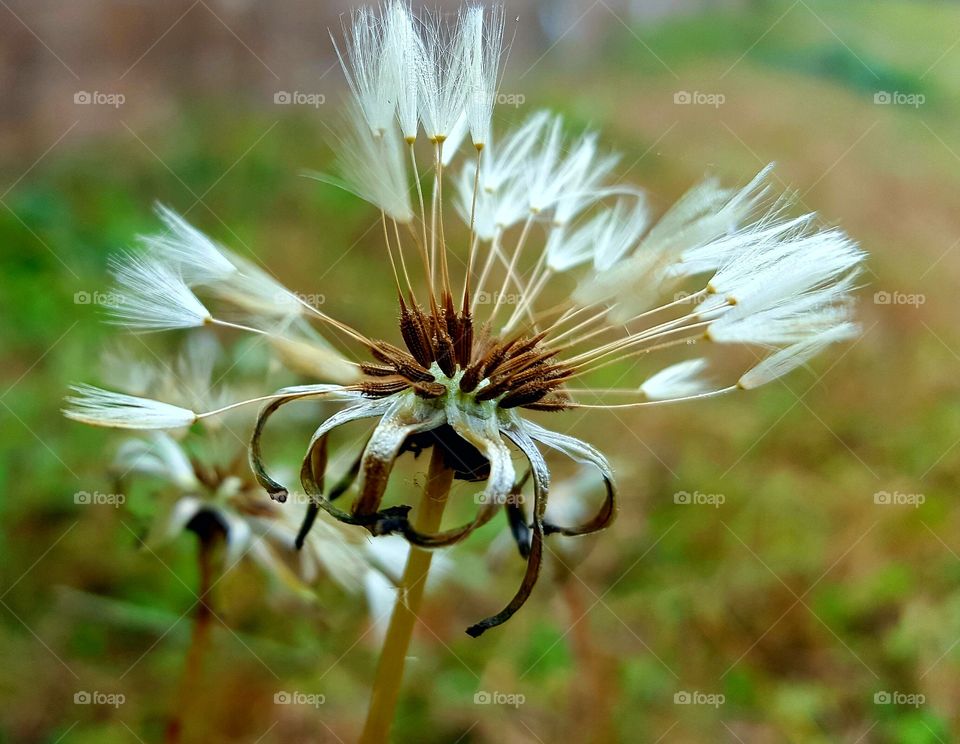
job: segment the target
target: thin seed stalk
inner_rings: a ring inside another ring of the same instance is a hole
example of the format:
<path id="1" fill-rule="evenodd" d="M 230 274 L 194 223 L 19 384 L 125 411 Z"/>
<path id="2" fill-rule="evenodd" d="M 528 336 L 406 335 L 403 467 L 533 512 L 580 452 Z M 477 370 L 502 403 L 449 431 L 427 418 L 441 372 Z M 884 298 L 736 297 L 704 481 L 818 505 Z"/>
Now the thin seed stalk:
<path id="1" fill-rule="evenodd" d="M 197 555 L 199 576 L 198 599 L 194 612 L 190 643 L 178 689 L 175 708 L 166 728 L 165 737 L 166 744 L 176 744 L 185 738 L 184 731 L 194 725 L 201 716 L 204 699 L 202 677 L 211 637 L 213 612 L 210 606 L 210 593 L 214 583 L 215 565 L 215 553 L 222 536 L 216 531 L 198 534 L 198 551 Z"/>
<path id="2" fill-rule="evenodd" d="M 379 661 L 372 690 L 369 710 L 360 742 L 364 744 L 380 744 L 387 741 L 396 710 L 408 649 L 421 604 L 432 558 L 432 551 L 411 547 Z M 441 446 L 435 445 L 432 450 L 426 487 L 414 519 L 414 527 L 419 531 L 436 532 L 439 528 L 455 472 L 446 465 Z"/>

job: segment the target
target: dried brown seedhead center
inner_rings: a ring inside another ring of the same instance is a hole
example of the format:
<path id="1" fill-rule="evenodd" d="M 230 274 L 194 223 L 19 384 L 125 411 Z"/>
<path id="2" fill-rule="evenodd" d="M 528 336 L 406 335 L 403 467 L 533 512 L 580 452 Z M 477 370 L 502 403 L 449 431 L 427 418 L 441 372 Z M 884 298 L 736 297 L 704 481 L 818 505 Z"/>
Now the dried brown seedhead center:
<path id="1" fill-rule="evenodd" d="M 370 397 L 386 397 L 410 388 L 423 398 L 440 398 L 449 391 L 449 386 L 438 381 L 437 370 L 450 381 L 461 371 L 457 385 L 462 393 L 471 394 L 479 402 L 495 400 L 500 408 L 524 407 L 529 409 L 553 411 L 566 409 L 572 400 L 559 388 L 573 376 L 575 368 L 555 360 L 559 350 L 544 349 L 545 331 L 531 335 L 519 334 L 503 339 L 493 336 L 487 323 L 475 331 L 468 297 L 461 310 L 456 310 L 450 292 L 444 292 L 440 302 L 428 312 L 412 299 L 409 303 L 400 298 L 399 328 L 406 350 L 384 341 L 374 342 L 369 348 L 377 362 L 361 364 L 365 378 L 360 384 L 362 391 Z"/>

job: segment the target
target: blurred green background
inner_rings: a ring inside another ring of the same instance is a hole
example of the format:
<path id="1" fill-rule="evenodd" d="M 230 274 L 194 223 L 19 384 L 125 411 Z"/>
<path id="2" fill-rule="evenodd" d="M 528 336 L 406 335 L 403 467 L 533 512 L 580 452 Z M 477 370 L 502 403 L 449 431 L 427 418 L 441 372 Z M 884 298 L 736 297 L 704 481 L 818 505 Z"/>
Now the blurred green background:
<path id="1" fill-rule="evenodd" d="M 944 2 L 834 2 L 623 3 L 507 4 L 520 21 L 503 88 L 524 101 L 496 110 L 499 127 L 542 105 L 563 110 L 575 126 L 596 125 L 623 155 L 620 176 L 644 186 L 658 212 L 707 172 L 741 184 L 768 161 L 778 161 L 777 178 L 827 221 L 842 226 L 871 253 L 860 304 L 863 339 L 756 393 L 654 412 L 570 414 L 549 424 L 603 446 L 619 470 L 623 500 L 619 522 L 580 551 L 573 576 L 549 571 L 526 607 L 505 627 L 473 641 L 462 628 L 500 607 L 520 580 L 521 564 L 488 557 L 504 525 L 498 520 L 452 555 L 452 577 L 428 596 L 396 727 L 397 741 L 944 742 L 960 738 L 960 512 L 954 507 L 960 434 L 956 373 L 960 352 L 956 298 L 960 265 L 960 131 L 960 6 Z M 98 354 L 111 333 L 96 306 L 75 302 L 75 293 L 107 291 L 106 257 L 157 226 L 151 204 L 162 201 L 241 254 L 253 252 L 298 292 L 326 294 L 328 311 L 370 332 L 392 338 L 393 307 L 376 227 L 376 215 L 359 201 L 298 176 L 330 162 L 323 140 L 340 85 L 325 30 L 339 10 L 306 3 L 81 3 L 11 3 L 2 3 L 0 241 L 2 575 L 0 579 L 0 738 L 13 742 L 157 741 L 162 735 L 187 644 L 196 570 L 187 538 L 157 556 L 137 547 L 150 507 L 75 505 L 76 491 L 111 491 L 105 468 L 119 437 L 65 421 L 58 411 L 70 381 L 98 381 Z M 324 586 L 315 605 L 269 600 L 255 571 L 240 570 L 216 590 L 221 616 L 204 694 L 206 741 L 351 741 L 360 731 L 376 655 L 363 598 Z M 321 708 L 273 704 L 278 689 L 325 694 Z M 74 693 L 93 690 L 125 694 L 121 707 L 74 704 Z M 324 106 L 273 105 L 275 91 L 324 93 Z M 122 106 L 74 104 L 78 90 L 125 94 Z M 473 702 L 477 690 L 524 695 L 520 707 Z M 681 491 L 724 495 L 718 507 L 674 503 Z M 918 505 L 880 503 L 884 493 L 903 495 Z M 290 435 L 290 452 L 300 451 L 306 425 Z M 412 485 L 421 461 L 397 483 Z"/>

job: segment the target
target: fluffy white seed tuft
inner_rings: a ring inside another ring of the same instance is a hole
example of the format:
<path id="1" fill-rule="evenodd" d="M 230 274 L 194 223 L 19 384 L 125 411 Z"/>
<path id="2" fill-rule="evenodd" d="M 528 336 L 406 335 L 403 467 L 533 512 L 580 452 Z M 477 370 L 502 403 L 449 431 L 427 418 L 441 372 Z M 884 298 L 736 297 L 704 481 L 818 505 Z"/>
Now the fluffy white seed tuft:
<path id="1" fill-rule="evenodd" d="M 453 127 L 450 134 L 444 142 L 441 155 L 441 163 L 446 168 L 453 160 L 465 139 L 469 129 L 469 123 L 465 112 L 463 112 Z"/>
<path id="2" fill-rule="evenodd" d="M 123 394 L 83 384 L 70 387 L 76 393 L 65 400 L 70 406 L 62 411 L 67 418 L 91 425 L 113 428 L 138 429 L 175 429 L 189 426 L 197 420 L 197 415 L 193 411 L 155 400 Z"/>
<path id="3" fill-rule="evenodd" d="M 796 226 L 794 220 L 756 231 L 746 231 L 740 238 L 740 245 L 707 285 L 709 290 L 731 302 L 758 310 L 780 301 L 826 285 L 838 282 L 862 262 L 864 254 L 841 230 L 827 230 L 803 234 L 798 231 L 807 225 Z"/>
<path id="4" fill-rule="evenodd" d="M 578 289 L 577 298 L 582 302 L 609 301 L 616 305 L 610 318 L 615 322 L 622 322 L 653 306 L 686 278 L 713 272 L 743 245 L 740 232 L 742 223 L 750 217 L 770 194 L 769 176 L 772 166 L 767 166 L 743 188 L 737 190 L 721 188 L 716 178 L 707 179 L 686 192 L 650 229 L 629 257 L 618 264 L 615 272 L 602 272 Z M 782 205 L 771 212 L 779 215 Z"/>
<path id="5" fill-rule="evenodd" d="M 164 432 L 158 430 L 148 439 L 137 438 L 128 440 L 121 445 L 114 460 L 115 467 L 126 473 L 136 472 L 158 478 L 173 484 L 185 492 L 195 491 L 200 486 L 188 455 L 174 439 Z"/>
<path id="6" fill-rule="evenodd" d="M 529 162 L 529 157 L 536 144 L 541 138 L 544 127 L 549 123 L 551 116 L 549 112 L 541 110 L 528 117 L 522 125 L 511 132 L 501 141 L 488 144 L 484 151 L 480 183 L 481 189 L 491 194 L 497 193 L 505 183 L 519 177 Z"/>
<path id="7" fill-rule="evenodd" d="M 422 43 L 414 26 L 408 6 L 399 0 L 395 0 L 387 6 L 385 14 L 386 29 L 384 45 L 383 64 L 391 66 L 396 70 L 396 112 L 401 131 L 406 141 L 412 144 L 416 139 L 419 127 L 419 108 L 420 86 L 424 54 Z"/>
<path id="8" fill-rule="evenodd" d="M 568 152 L 562 129 L 562 117 L 556 115 L 549 123 L 546 137 L 541 146 L 530 155 L 524 169 L 528 174 L 528 202 L 530 210 L 536 214 L 556 206 L 565 197 L 582 192 L 581 180 L 584 174 L 594 167 L 597 154 L 597 135 L 591 132 L 582 136 Z M 570 213 L 577 211 L 574 207 Z"/>
<path id="9" fill-rule="evenodd" d="M 483 187 L 484 173 L 485 169 L 481 166 L 480 187 L 477 193 L 474 221 L 475 232 L 480 240 L 489 241 L 500 231 L 504 231 L 517 224 L 528 215 L 526 200 L 526 186 L 523 180 L 518 178 L 508 179 L 495 190 L 489 190 Z M 457 193 L 456 206 L 458 213 L 466 224 L 470 224 L 476 169 L 476 163 L 466 163 L 460 171 L 456 180 Z"/>
<path id="10" fill-rule="evenodd" d="M 568 190 L 557 195 L 553 213 L 553 224 L 560 226 L 566 225 L 584 210 L 601 199 L 610 196 L 629 194 L 642 199 L 642 193 L 633 188 L 604 186 L 603 184 L 619 161 L 619 155 L 612 154 L 593 159 L 584 156 L 574 163 L 568 178 Z"/>
<path id="11" fill-rule="evenodd" d="M 831 344 L 853 340 L 861 333 L 859 326 L 851 322 L 846 322 L 779 350 L 764 359 L 740 378 L 737 384 L 742 389 L 753 389 L 777 379 L 803 365 Z"/>
<path id="12" fill-rule="evenodd" d="M 457 121 L 465 110 L 468 94 L 470 52 L 465 32 L 463 15 L 455 26 L 447 23 L 439 13 L 425 13 L 422 18 L 422 63 L 419 70 L 420 74 L 419 98 L 420 116 L 425 133 L 431 142 L 442 142 L 450 136 Z"/>
<path id="13" fill-rule="evenodd" d="M 376 135 L 369 127 L 363 126 L 363 116 L 357 106 L 349 106 L 346 125 L 343 129 L 343 136 L 336 144 L 336 163 L 339 180 L 319 173 L 315 177 L 319 180 L 344 188 L 384 211 L 389 216 L 401 223 L 409 223 L 413 217 L 403 142 L 394 126 Z"/>
<path id="14" fill-rule="evenodd" d="M 401 64 L 406 48 L 402 39 L 396 37 L 397 26 L 392 22 L 394 12 L 406 12 L 397 2 L 397 9 L 391 8 L 389 17 L 391 21 L 387 23 L 369 7 L 362 7 L 353 12 L 349 28 L 344 31 L 345 39 L 342 52 L 334 37 L 333 42 L 350 89 L 366 123 L 374 133 L 381 134 L 393 127 L 399 89 Z M 395 33 L 388 33 L 385 28 L 391 28 Z"/>
<path id="15" fill-rule="evenodd" d="M 117 282 L 117 301 L 107 308 L 112 321 L 133 330 L 148 331 L 200 327 L 211 319 L 210 313 L 192 292 L 177 269 L 161 258 L 125 254 L 111 259 L 112 272 Z"/>
<path id="16" fill-rule="evenodd" d="M 646 229 L 648 222 L 648 210 L 644 199 L 637 199 L 631 208 L 624 200 L 620 200 L 612 207 L 597 213 L 573 230 L 559 227 L 552 230 L 547 245 L 547 263 L 553 271 L 565 271 L 592 259 L 596 270 L 603 271 L 609 269 L 631 249 Z"/>
<path id="17" fill-rule="evenodd" d="M 305 310 L 302 300 L 254 262 L 236 254 L 231 254 L 231 261 L 237 266 L 237 271 L 220 281 L 210 285 L 210 290 L 221 300 L 228 303 L 246 314 L 250 323 L 275 331 L 281 331 Z"/>
<path id="18" fill-rule="evenodd" d="M 646 202 L 642 199 L 637 199 L 632 207 L 628 207 L 625 201 L 621 200 L 610 210 L 606 227 L 595 244 L 593 252 L 594 267 L 599 271 L 604 271 L 613 267 L 636 243 L 648 226 L 649 214 Z"/>
<path id="19" fill-rule="evenodd" d="M 711 389 L 708 382 L 700 377 L 709 365 L 706 359 L 697 358 L 672 365 L 660 371 L 649 378 L 641 385 L 640 390 L 648 400 L 665 400 L 688 397 L 706 392 Z"/>
<path id="20" fill-rule="evenodd" d="M 492 113 L 498 90 L 498 77 L 503 38 L 504 14 L 502 5 L 494 5 L 486 13 L 483 6 L 469 6 L 462 21 L 463 52 L 466 56 L 466 76 L 467 90 L 466 113 L 473 145 L 479 150 L 489 145 Z"/>
<path id="21" fill-rule="evenodd" d="M 845 322 L 852 316 L 852 307 L 848 294 L 853 282 L 853 276 L 821 289 L 785 299 L 755 312 L 742 305 L 726 306 L 719 318 L 707 327 L 707 336 L 710 340 L 721 343 L 736 343 L 779 346 L 791 344 Z"/>
<path id="22" fill-rule="evenodd" d="M 233 273 L 236 269 L 218 245 L 169 208 L 158 204 L 155 209 L 166 228 L 167 233 L 140 237 L 140 241 L 149 253 L 163 260 L 171 267 L 175 267 L 188 285 L 203 284 L 223 279 Z"/>

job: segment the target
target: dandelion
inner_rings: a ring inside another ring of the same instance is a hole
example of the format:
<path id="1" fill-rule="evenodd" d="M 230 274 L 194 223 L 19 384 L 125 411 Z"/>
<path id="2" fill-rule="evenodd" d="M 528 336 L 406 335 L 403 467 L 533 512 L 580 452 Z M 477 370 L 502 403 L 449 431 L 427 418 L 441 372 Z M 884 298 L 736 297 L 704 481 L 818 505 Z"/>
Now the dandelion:
<path id="1" fill-rule="evenodd" d="M 306 500 L 284 505 L 271 500 L 246 468 L 245 443 L 233 430 L 238 422 L 215 419 L 194 432 L 181 427 L 193 422 L 175 418 L 172 412 L 186 409 L 119 393 L 81 387 L 74 405 L 83 409 L 99 406 L 116 427 L 126 428 L 128 416 L 138 416 L 142 429 L 153 428 L 121 442 L 112 467 L 120 482 L 145 480 L 158 485 L 154 498 L 154 515 L 143 543 L 148 550 L 159 550 L 187 533 L 196 536 L 199 582 L 190 643 L 180 684 L 178 703 L 168 724 L 169 739 L 175 740 L 200 710 L 204 695 L 198 684 L 216 614 L 211 594 L 218 578 L 248 563 L 259 568 L 271 585 L 301 600 L 314 601 L 316 580 L 325 575 L 350 594 L 365 594 L 372 611 L 380 610 L 385 592 L 381 585 L 394 580 L 396 560 L 371 549 L 371 542 L 342 524 L 318 519 L 308 534 L 302 532 Z M 218 342 L 205 330 L 187 339 L 182 353 L 171 366 L 127 365 L 127 385 L 138 392 L 146 384 L 166 391 L 181 404 L 211 402 L 227 394 L 213 383 L 215 366 L 222 354 Z M 110 366 L 116 364 L 117 355 L 110 355 Z"/>
<path id="2" fill-rule="evenodd" d="M 315 596 L 312 587 L 322 572 L 345 590 L 356 593 L 363 587 L 372 564 L 366 555 L 366 544 L 352 531 L 325 521 L 318 522 L 298 547 L 298 537 L 306 506 L 303 502 L 284 507 L 271 500 L 248 474 L 243 458 L 207 458 L 201 460 L 191 455 L 184 443 L 164 432 L 153 432 L 150 437 L 128 439 L 121 444 L 114 462 L 114 469 L 125 477 L 144 476 L 168 485 L 168 493 L 161 493 L 163 502 L 145 540 L 147 547 L 157 550 L 188 532 L 196 534 L 202 540 L 223 540 L 220 571 L 230 571 L 246 560 L 258 566 L 274 585 L 302 599 L 313 600 Z"/>
<path id="3" fill-rule="evenodd" d="M 202 315 L 175 280 L 182 259 L 159 250 L 123 262 L 168 262 L 171 310 L 140 291 L 127 315 L 136 328 L 178 327 L 177 318 L 204 317 L 204 324 L 274 337 L 308 322 L 354 347 L 363 362 L 346 362 L 356 376 L 347 382 L 329 377 L 208 410 L 182 411 L 84 389 L 67 414 L 91 424 L 149 428 L 208 420 L 247 403 L 263 402 L 249 445 L 250 466 L 261 488 L 281 503 L 293 488 L 264 462 L 260 444 L 276 411 L 295 401 L 322 400 L 346 404 L 319 425 L 306 447 L 299 483 L 310 499 L 304 530 L 320 512 L 376 536 L 401 535 L 412 547 L 402 579 L 403 597 L 395 606 L 376 679 L 365 741 L 382 740 L 389 725 L 432 549 L 455 545 L 505 510 L 526 565 L 519 589 L 502 609 L 466 629 L 474 637 L 509 620 L 528 600 L 539 576 L 547 535 L 580 536 L 603 530 L 617 514 L 615 480 L 607 458 L 592 445 L 535 423 L 529 414 L 634 408 L 735 394 L 783 377 L 827 347 L 857 335 L 850 295 L 863 254 L 839 229 L 820 229 L 814 216 L 789 217 L 790 200 L 774 195 L 767 168 L 741 189 L 722 188 L 713 178 L 695 187 L 653 223 L 638 188 L 612 180 L 617 156 L 601 152 L 596 132 L 570 137 L 560 116 L 538 113 L 502 138 L 484 135 L 487 114 L 471 104 L 471 89 L 490 90 L 499 65 L 502 13 L 483 18 L 470 9 L 449 24 L 434 16 L 417 21 L 402 3 L 390 3 L 384 11 L 363 10 L 354 16 L 343 61 L 359 115 L 351 118 L 358 147 L 345 143 L 339 150 L 346 185 L 379 209 L 400 322 L 393 340 L 375 339 L 304 302 L 291 304 L 293 319 L 281 332 L 263 322 L 270 308 L 255 306 L 248 324 Z M 551 476 L 544 449 L 596 470 L 606 493 L 597 511 L 574 523 L 554 522 L 547 510 Z M 419 507 L 383 504 L 388 479 L 398 457 L 431 450 L 425 493 Z M 346 423 L 363 420 L 374 423 L 347 481 L 327 483 L 329 436 Z M 464 117 L 478 147 L 455 176 L 455 211 L 464 224 L 457 234 L 445 226 L 445 143 Z M 669 349 L 689 352 L 695 347 L 695 360 L 659 364 L 620 389 L 594 386 L 595 372 L 616 364 L 628 375 L 637 363 Z M 475 516 L 459 526 L 441 528 L 444 506 L 454 479 L 482 485 Z M 710 382 L 705 359 L 731 343 L 754 351 L 757 362 L 728 378 Z M 420 122 L 431 145 L 425 165 L 433 168 L 432 191 L 424 197 L 410 117 L 414 99 L 408 81 L 419 79 L 415 98 Z M 208 292 L 236 300 L 237 275 L 203 277 Z M 384 44 L 396 70 L 388 76 L 380 67 Z M 413 184 L 401 170 L 405 145 L 413 171 Z M 510 502 L 519 485 L 533 491 L 521 504 Z M 514 451 L 526 462 L 522 474 L 513 466 Z"/>

